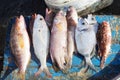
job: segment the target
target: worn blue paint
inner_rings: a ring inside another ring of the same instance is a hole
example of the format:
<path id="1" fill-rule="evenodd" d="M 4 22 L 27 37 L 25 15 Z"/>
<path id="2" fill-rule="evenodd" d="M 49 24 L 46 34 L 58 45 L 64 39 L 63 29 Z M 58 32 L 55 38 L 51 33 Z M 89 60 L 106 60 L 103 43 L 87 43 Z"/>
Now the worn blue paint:
<path id="1" fill-rule="evenodd" d="M 103 21 L 108 21 L 110 23 L 112 31 L 112 35 L 113 41 L 111 48 L 111 53 L 108 57 L 105 64 L 106 66 L 111 63 L 111 64 L 116 65 L 118 65 L 119 64 L 120 66 L 120 62 L 116 61 L 117 62 L 110 62 L 113 60 L 120 49 L 120 38 L 119 33 L 120 35 L 120 31 L 119 29 L 117 33 L 116 30 L 116 26 L 120 26 L 120 18 L 116 16 L 108 15 L 110 16 L 103 15 L 100 15 L 96 16 L 96 21 L 97 19 L 98 23 L 101 23 Z M 10 24 L 9 22 L 8 29 L 6 39 L 6 43 L 7 43 L 5 48 L 4 57 L 4 67 L 8 66 L 9 67 L 13 68 L 14 69 L 8 71 L 11 71 L 17 68 L 13 60 L 11 63 L 8 63 L 7 59 L 12 56 L 9 45 L 10 36 L 10 32 L 12 25 L 13 22 L 14 24 L 14 19 L 11 19 Z M 30 64 L 29 65 L 28 70 L 27 68 L 27 73 L 28 73 L 30 74 L 26 74 L 26 79 L 29 79 L 30 76 L 33 76 L 36 71 L 37 71 L 38 67 L 40 64 L 39 62 L 34 55 L 33 50 L 34 49 L 31 49 L 32 53 L 32 59 Z M 83 59 L 83 57 L 79 55 L 74 55 L 73 58 L 72 68 L 69 71 L 69 73 L 79 72 L 82 69 L 78 67 Z M 49 68 L 51 73 L 52 73 L 53 78 L 54 77 L 59 76 L 65 76 L 68 74 L 63 74 L 61 71 L 57 72 L 54 71 L 53 68 Z M 99 65 L 100 63 L 99 59 L 93 58 L 92 61 L 98 71 L 100 71 Z M 8 74 L 7 76 L 6 73 L 4 77 L 3 75 L 3 79 L 7 78 L 5 79 L 7 80 L 12 80 L 12 74 Z M 52 63 L 50 59 L 48 59 L 47 64 L 48 67 L 51 67 L 52 65 Z M 27 26 L 30 25 L 28 24 L 29 22 L 30 17 L 26 17 L 25 19 L 26 19 Z M 91 75 L 91 76 L 97 73 L 95 71 L 94 73 L 91 69 L 89 72 Z M 43 73 L 39 76 L 45 76 L 45 74 Z M 102 74 L 100 73 L 96 74 L 98 75 Z"/>

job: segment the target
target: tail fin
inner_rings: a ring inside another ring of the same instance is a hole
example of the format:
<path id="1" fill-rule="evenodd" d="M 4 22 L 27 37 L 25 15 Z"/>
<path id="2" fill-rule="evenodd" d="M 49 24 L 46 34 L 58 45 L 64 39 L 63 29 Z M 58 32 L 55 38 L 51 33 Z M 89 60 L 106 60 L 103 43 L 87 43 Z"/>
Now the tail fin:
<path id="1" fill-rule="evenodd" d="M 21 80 L 25 80 L 25 72 L 19 70 L 17 76 L 18 74 L 18 78 Z"/>
<path id="2" fill-rule="evenodd" d="M 89 57 L 85 57 L 86 63 L 88 66 L 96 72 L 97 72 L 97 71 L 92 63 L 91 58 L 90 60 L 90 55 Z"/>
<path id="3" fill-rule="evenodd" d="M 105 60 L 105 56 L 103 56 L 102 58 L 101 56 L 100 67 L 102 70 L 104 68 L 104 64 L 106 59 Z"/>
<path id="4" fill-rule="evenodd" d="M 43 68 L 40 67 L 39 69 L 35 74 L 36 78 L 38 76 L 43 72 L 45 72 L 45 74 L 46 74 L 48 78 L 52 78 L 52 76 L 47 67 Z"/>

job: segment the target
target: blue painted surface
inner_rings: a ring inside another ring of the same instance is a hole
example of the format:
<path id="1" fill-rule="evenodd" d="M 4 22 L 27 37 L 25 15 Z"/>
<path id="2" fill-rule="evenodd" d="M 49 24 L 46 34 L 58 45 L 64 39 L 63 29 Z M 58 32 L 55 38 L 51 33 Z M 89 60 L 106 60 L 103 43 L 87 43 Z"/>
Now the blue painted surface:
<path id="1" fill-rule="evenodd" d="M 114 65 L 116 65 L 114 64 L 120 65 L 120 62 L 111 63 L 111 61 L 113 60 L 120 49 L 120 27 L 117 33 L 116 30 L 116 26 L 120 26 L 120 18 L 116 16 L 111 16 L 113 15 L 109 16 L 103 15 L 98 15 L 97 17 L 96 15 L 96 19 L 100 24 L 103 21 L 108 21 L 110 23 L 112 31 L 112 36 L 113 42 L 111 48 L 111 53 L 108 57 L 105 64 L 107 67 L 108 63 L 109 65 L 110 63 Z M 10 32 L 12 25 L 13 22 L 14 24 L 14 19 L 11 19 L 10 24 L 9 22 L 8 29 L 6 39 L 6 43 L 7 43 L 5 48 L 4 57 L 4 68 L 8 66 L 8 67 L 12 67 L 11 68 L 7 73 L 9 73 L 9 72 L 11 73 L 7 75 L 6 73 L 3 77 L 4 80 L 6 77 L 6 80 L 15 80 L 13 76 L 15 75 L 12 75 L 14 74 L 9 71 L 12 71 L 17 68 L 13 60 L 10 64 L 8 61 L 8 57 L 11 57 L 12 56 L 9 45 L 10 36 Z M 70 72 L 66 74 L 63 74 L 61 71 L 57 72 L 54 71 L 52 67 L 51 69 L 52 63 L 51 65 L 51 60 L 49 59 L 48 58 L 47 65 L 48 66 L 51 73 L 53 77 L 54 80 L 54 77 L 58 76 L 62 76 L 64 77 L 60 79 L 66 79 L 69 77 L 66 77 L 67 75 L 73 73 L 78 72 L 82 69 L 78 67 L 83 59 L 83 57 L 79 55 L 79 58 L 78 55 L 74 55 L 73 58 L 72 68 L 68 71 Z M 31 48 L 32 54 L 32 58 L 28 68 L 27 67 L 26 80 L 31 78 L 30 77 L 31 75 L 32 77 L 37 70 L 38 70 L 38 66 L 40 65 L 39 61 L 37 60 L 32 50 Z M 93 57 L 92 61 L 95 66 L 95 67 L 99 72 L 100 70 L 100 66 L 99 68 L 100 61 L 98 59 L 94 58 Z M 95 74 L 97 73 L 95 72 L 94 72 L 91 70 L 90 69 L 87 73 L 91 74 L 90 76 L 94 75 Z M 29 21 L 30 17 L 26 17 L 25 19 L 28 27 L 29 24 Z M 45 78 L 45 74 L 43 72 L 40 76 L 40 77 Z M 2 73 L 4 73 L 6 69 L 4 69 L 4 72 Z M 86 77 L 90 77 L 88 76 L 86 75 Z"/>

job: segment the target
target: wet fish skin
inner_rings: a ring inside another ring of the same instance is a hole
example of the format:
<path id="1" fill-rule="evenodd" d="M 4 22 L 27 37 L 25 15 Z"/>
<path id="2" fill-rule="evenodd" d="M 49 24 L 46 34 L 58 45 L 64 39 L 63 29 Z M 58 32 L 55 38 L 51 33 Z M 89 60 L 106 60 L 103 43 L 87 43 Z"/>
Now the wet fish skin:
<path id="1" fill-rule="evenodd" d="M 73 52 L 76 52 L 76 48 L 75 39 L 75 29 L 78 23 L 78 15 L 76 9 L 74 7 L 70 6 L 68 9 L 66 17 L 67 21 L 68 30 L 67 31 L 67 45 L 68 57 L 67 61 L 68 65 L 67 63 L 69 69 L 70 67 L 71 69 L 72 61 Z"/>
<path id="2" fill-rule="evenodd" d="M 90 25 L 87 23 L 85 23 L 85 20 L 81 18 L 79 18 L 77 28 L 76 26 L 75 34 L 75 38 L 77 49 L 77 50 L 79 53 L 80 54 L 84 56 L 86 62 L 86 66 L 87 66 L 94 70 L 95 72 L 96 70 L 93 64 L 92 63 L 91 59 L 91 55 L 93 51 L 94 47 L 95 49 L 96 41 L 96 34 L 94 30 L 94 25 Z"/>
<path id="3" fill-rule="evenodd" d="M 101 69 L 104 68 L 104 64 L 106 59 L 108 56 L 110 52 L 111 40 L 112 40 L 111 31 L 110 25 L 109 22 L 103 21 L 99 27 L 98 26 L 97 38 L 98 50 L 98 54 L 101 59 L 100 66 Z"/>
<path id="4" fill-rule="evenodd" d="M 31 55 L 30 50 L 30 43 L 28 33 L 27 33 L 25 21 L 23 16 L 21 14 L 21 16 L 16 18 L 15 23 L 12 28 L 11 30 L 10 39 L 10 45 L 12 53 L 14 56 L 16 64 L 18 67 L 19 68 L 18 73 L 19 73 L 18 77 L 22 78 L 20 79 L 23 80 L 25 79 L 25 72 L 27 67 L 30 60 Z"/>
<path id="5" fill-rule="evenodd" d="M 50 54 L 52 61 L 53 65 L 57 65 L 59 69 L 63 71 L 63 73 L 66 67 L 65 65 L 66 63 L 67 47 L 67 23 L 66 18 L 63 11 L 60 10 L 56 15 L 53 21 L 53 26 L 51 32 L 50 48 Z"/>
<path id="6" fill-rule="evenodd" d="M 50 33 L 47 25 L 43 17 L 44 16 L 42 16 L 38 14 L 37 15 L 34 22 L 33 31 L 33 45 L 35 53 L 35 54 L 39 60 L 41 64 L 40 68 L 39 69 L 35 74 L 35 76 L 38 76 L 40 73 L 45 72 L 48 77 L 51 78 L 52 76 L 48 69 L 47 64 L 47 57 L 49 49 L 49 45 Z"/>

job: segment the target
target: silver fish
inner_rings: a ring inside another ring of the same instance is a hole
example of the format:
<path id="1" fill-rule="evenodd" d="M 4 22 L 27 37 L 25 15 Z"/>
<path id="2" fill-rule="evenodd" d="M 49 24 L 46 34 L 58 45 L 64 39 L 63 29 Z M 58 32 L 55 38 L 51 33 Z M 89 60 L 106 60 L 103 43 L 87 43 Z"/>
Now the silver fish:
<path id="1" fill-rule="evenodd" d="M 38 76 L 41 72 L 45 72 L 48 77 L 52 77 L 51 73 L 49 72 L 46 62 L 48 61 L 46 61 L 49 49 L 49 45 L 50 33 L 47 25 L 46 24 L 46 23 L 44 19 L 41 15 L 38 14 L 35 19 L 33 27 L 33 45 L 35 53 L 35 54 L 40 61 L 41 65 L 38 71 L 38 72 L 35 73 L 35 76 Z"/>
<path id="2" fill-rule="evenodd" d="M 79 53 L 80 54 L 84 56 L 86 63 L 87 68 L 88 66 L 95 71 L 96 71 L 96 70 L 93 64 L 92 65 L 91 56 L 91 52 L 92 54 L 94 47 L 95 49 L 96 41 L 96 33 L 94 29 L 94 25 L 91 25 L 87 23 L 85 19 L 79 18 L 78 24 L 75 31 L 75 38 L 77 49 L 77 50 Z"/>

